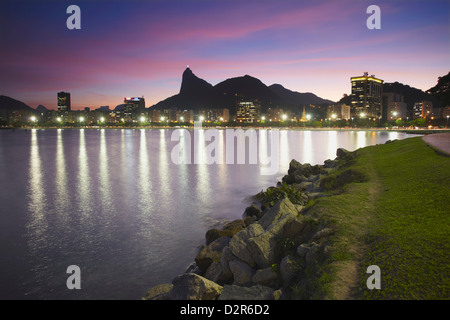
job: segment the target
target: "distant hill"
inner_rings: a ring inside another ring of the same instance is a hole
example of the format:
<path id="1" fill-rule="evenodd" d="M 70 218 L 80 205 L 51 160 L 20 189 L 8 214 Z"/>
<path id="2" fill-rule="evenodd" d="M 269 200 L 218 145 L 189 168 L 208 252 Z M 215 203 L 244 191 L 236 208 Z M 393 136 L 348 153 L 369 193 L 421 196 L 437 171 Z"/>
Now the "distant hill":
<path id="1" fill-rule="evenodd" d="M 49 111 L 46 107 L 40 104 L 41 105 L 39 105 L 34 109 L 37 111 L 41 113 L 45 113 Z"/>
<path id="2" fill-rule="evenodd" d="M 198 110 L 204 108 L 229 108 L 231 113 L 234 113 L 237 102 L 246 100 L 257 101 L 261 104 L 263 112 L 270 108 L 274 108 L 278 107 L 287 110 L 299 112 L 301 106 L 307 106 L 310 104 L 330 104 L 334 101 L 323 99 L 311 93 L 302 93 L 291 91 L 278 84 L 268 86 L 258 79 L 248 75 L 228 79 L 221 82 L 214 86 L 194 74 L 189 67 L 183 73 L 182 78 L 182 82 L 179 94 L 170 97 L 158 103 L 151 107 L 153 109 L 189 109 Z"/>
<path id="3" fill-rule="evenodd" d="M 432 95 L 421 90 L 398 82 L 392 83 L 384 83 L 383 88 L 383 92 L 386 93 L 393 92 L 401 94 L 404 96 L 404 101 L 407 105 L 407 110 L 412 110 L 415 103 L 422 101 L 431 101 L 434 107 L 439 107 L 440 105 L 439 101 Z"/>
<path id="4" fill-rule="evenodd" d="M 428 92 L 429 91 L 425 92 L 421 90 L 398 82 L 392 83 L 383 83 L 383 93 L 387 93 L 394 92 L 400 94 L 404 96 L 404 101 L 407 105 L 407 110 L 412 110 L 415 103 L 422 101 L 431 101 L 434 107 L 440 107 L 441 104 L 436 97 Z M 352 99 L 351 94 L 349 94 L 340 99 L 339 103 L 344 103 L 351 106 L 351 101 Z"/>
<path id="5" fill-rule="evenodd" d="M 330 104 L 334 104 L 335 102 L 327 99 L 323 99 L 312 93 L 301 93 L 289 90 L 285 88 L 279 84 L 274 84 L 268 87 L 287 103 L 293 105 L 299 105 L 297 104 L 306 105 L 312 104 L 315 105 Z"/>
<path id="6" fill-rule="evenodd" d="M 440 102 L 442 107 L 449 106 L 450 106 L 450 72 L 446 75 L 438 78 L 438 83 L 433 87 L 426 91 L 427 93 L 431 94 Z"/>
<path id="7" fill-rule="evenodd" d="M 34 109 L 22 102 L 14 99 L 10 97 L 2 95 L 0 95 L 0 110 L 3 111 L 10 111 L 21 110 L 34 111 Z"/>

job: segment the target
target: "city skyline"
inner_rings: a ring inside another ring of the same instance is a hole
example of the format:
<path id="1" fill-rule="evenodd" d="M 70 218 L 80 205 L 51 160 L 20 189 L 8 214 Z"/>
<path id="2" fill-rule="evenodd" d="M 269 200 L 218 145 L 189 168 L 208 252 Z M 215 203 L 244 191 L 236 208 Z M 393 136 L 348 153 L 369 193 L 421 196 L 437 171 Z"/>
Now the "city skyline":
<path id="1" fill-rule="evenodd" d="M 124 96 L 144 96 L 148 107 L 179 92 L 182 72 L 188 64 L 199 77 L 214 85 L 226 79 L 248 74 L 257 78 L 267 85 L 278 83 L 293 91 L 313 93 L 324 99 L 338 101 L 344 94 L 351 94 L 350 77 L 368 72 L 389 82 L 397 81 L 425 91 L 435 85 L 438 77 L 448 73 L 450 59 L 449 3 L 444 1 L 378 1 L 374 3 L 366 1 L 317 1 L 312 4 L 305 1 L 250 1 L 243 3 L 235 1 L 149 1 L 80 1 L 76 3 L 48 1 L 33 3 L 21 1 L 3 1 L 0 5 L 0 37 L 2 44 L 0 51 L 0 80 L 3 94 L 20 100 L 33 107 L 42 104 L 50 109 L 56 109 L 55 92 L 66 91 L 71 92 L 73 109 L 92 108 L 108 105 L 112 108 L 122 103 Z M 81 30 L 69 30 L 66 26 L 67 6 L 77 4 L 81 10 Z M 381 10 L 381 30 L 371 30 L 366 27 L 367 6 L 377 4 Z"/>

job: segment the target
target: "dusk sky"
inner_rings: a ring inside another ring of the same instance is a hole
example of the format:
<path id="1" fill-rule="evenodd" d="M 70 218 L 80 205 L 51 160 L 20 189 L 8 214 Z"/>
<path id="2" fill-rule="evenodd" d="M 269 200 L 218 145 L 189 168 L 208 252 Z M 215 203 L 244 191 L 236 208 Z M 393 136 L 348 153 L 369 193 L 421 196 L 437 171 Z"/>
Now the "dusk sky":
<path id="1" fill-rule="evenodd" d="M 434 87 L 439 76 L 446 75 L 450 70 L 450 1 L 360 1 L 247 0 L 163 1 L 34 1 L 0 0 L 0 94 L 22 101 L 34 108 L 39 104 L 56 110 L 57 91 L 69 91 L 71 95 L 73 109 L 108 105 L 112 108 L 122 103 L 125 96 L 144 96 L 148 107 L 179 92 L 182 74 L 188 64 L 195 75 L 214 85 L 226 79 L 248 74 L 259 79 L 267 85 L 278 83 L 291 90 L 302 92 L 312 92 L 322 98 L 338 101 L 344 93 L 351 93 L 350 77 L 361 75 L 366 71 L 388 82 L 399 82 L 424 90 Z M 74 4 L 81 8 L 81 30 L 70 30 L 66 27 L 67 7 Z M 367 7 L 374 4 L 381 8 L 381 30 L 371 30 L 366 27 Z"/>

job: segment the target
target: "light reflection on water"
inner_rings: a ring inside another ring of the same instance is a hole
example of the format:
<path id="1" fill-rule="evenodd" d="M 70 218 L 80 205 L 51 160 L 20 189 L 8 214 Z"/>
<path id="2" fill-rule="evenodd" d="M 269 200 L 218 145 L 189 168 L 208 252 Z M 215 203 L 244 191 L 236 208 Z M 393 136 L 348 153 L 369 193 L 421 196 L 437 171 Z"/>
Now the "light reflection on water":
<path id="1" fill-rule="evenodd" d="M 240 218 L 249 202 L 248 197 L 276 183 L 287 171 L 290 160 L 294 158 L 303 163 L 320 164 L 325 160 L 335 158 L 337 148 L 341 147 L 352 150 L 368 145 L 412 136 L 396 132 L 344 131 L 298 131 L 280 130 L 279 169 L 277 174 L 269 176 L 261 175 L 259 166 L 264 155 L 270 159 L 274 151 L 269 144 L 271 131 L 256 131 L 258 159 L 257 164 L 206 164 L 174 164 L 170 155 L 179 140 L 171 141 L 173 130 L 159 129 L 152 130 L 136 129 L 104 130 L 83 129 L 79 130 L 56 130 L 6 131 L 0 132 L 0 142 L 2 177 L 1 181 L 3 209 L 8 215 L 2 213 L 0 228 L 9 225 L 9 230 L 0 230 L 0 234 L 8 234 L 15 246 L 7 250 L 17 250 L 18 257 L 2 264 L 1 280 L 14 288 L 15 295 L 10 297 L 7 289 L 0 289 L 1 297 L 44 299 L 139 299 L 152 285 L 169 282 L 193 261 L 198 245 L 203 243 L 205 232 L 217 223 Z M 196 142 L 201 155 L 192 154 L 190 159 L 206 160 L 213 144 L 219 148 L 216 159 L 226 159 L 227 146 L 225 130 L 210 131 L 206 129 L 192 134 L 193 130 L 185 130 L 182 134 L 191 135 L 189 151 Z M 73 263 L 79 265 L 82 272 L 82 290 L 75 292 L 65 288 L 66 268 Z M 205 142 L 205 134 L 216 136 Z M 15 274 L 20 270 L 29 270 L 24 274 Z M 236 141 L 244 141 L 245 137 L 239 136 Z M 234 149 L 236 161 L 239 151 Z"/>

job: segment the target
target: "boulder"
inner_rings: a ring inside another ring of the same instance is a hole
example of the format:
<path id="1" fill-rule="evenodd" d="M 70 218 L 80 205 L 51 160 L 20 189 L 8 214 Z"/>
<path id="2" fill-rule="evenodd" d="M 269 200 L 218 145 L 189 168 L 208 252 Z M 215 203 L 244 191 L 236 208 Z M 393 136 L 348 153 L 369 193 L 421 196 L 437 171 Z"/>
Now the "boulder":
<path id="1" fill-rule="evenodd" d="M 288 174 L 288 175 L 296 171 L 302 167 L 302 165 L 301 163 L 294 159 L 292 159 L 289 165 Z"/>
<path id="2" fill-rule="evenodd" d="M 204 275 L 205 278 L 214 282 L 218 284 L 222 284 L 225 282 L 223 274 L 223 270 L 222 266 L 220 262 L 213 262 L 208 268 Z"/>
<path id="3" fill-rule="evenodd" d="M 187 268 L 184 273 L 194 273 L 198 274 L 202 273 L 202 272 L 195 262 L 194 262 L 190 264 Z"/>
<path id="4" fill-rule="evenodd" d="M 309 246 L 308 250 L 305 255 L 305 260 L 307 264 L 307 265 L 311 265 L 316 264 L 319 257 L 319 250 L 320 248 L 318 244 L 314 243 L 313 243 Z"/>
<path id="5" fill-rule="evenodd" d="M 231 237 L 236 233 L 245 228 L 246 226 L 245 222 L 241 219 L 238 219 L 225 224 L 222 230 L 215 228 L 211 229 L 206 232 L 206 244 L 208 245 L 217 239 L 224 236 Z"/>
<path id="6" fill-rule="evenodd" d="M 214 241 L 215 240 L 223 236 L 223 231 L 219 229 L 215 228 L 214 228 L 207 231 L 205 236 L 206 240 L 206 245 L 208 245 Z"/>
<path id="7" fill-rule="evenodd" d="M 233 284 L 237 285 L 246 286 L 252 284 L 252 278 L 256 270 L 252 268 L 247 264 L 239 260 L 233 260 L 229 262 L 229 267 L 233 275 L 234 280 Z"/>
<path id="8" fill-rule="evenodd" d="M 244 221 L 246 226 L 248 226 L 253 223 L 257 221 L 259 219 L 255 216 L 249 216 L 247 217 L 246 217 Z"/>
<path id="9" fill-rule="evenodd" d="M 223 249 L 220 262 L 222 269 L 222 279 L 224 283 L 231 282 L 233 278 L 233 275 L 230 268 L 229 267 L 229 262 L 237 258 L 232 254 L 231 250 L 228 246 Z"/>
<path id="10" fill-rule="evenodd" d="M 294 184 L 296 188 L 300 189 L 300 190 L 308 192 L 313 189 L 313 182 L 309 181 L 302 181 L 304 182 Z"/>
<path id="11" fill-rule="evenodd" d="M 276 234 L 269 231 L 264 233 L 259 236 L 248 239 L 248 245 L 250 254 L 255 265 L 259 268 L 266 268 L 271 266 L 275 262 L 276 258 L 276 246 L 277 248 Z"/>
<path id="12" fill-rule="evenodd" d="M 229 247 L 232 254 L 252 267 L 256 267 L 256 264 L 249 249 L 248 242 L 249 239 L 260 235 L 264 233 L 264 230 L 259 223 L 253 223 L 245 229 L 241 230 L 232 237 L 229 243 Z"/>
<path id="13" fill-rule="evenodd" d="M 284 198 L 275 204 L 272 208 L 268 209 L 260 220 L 256 223 L 252 224 L 249 228 L 253 226 L 255 230 L 259 230 L 251 235 L 241 232 L 233 237 L 230 243 L 230 247 L 234 255 L 243 261 L 247 263 L 252 267 L 264 268 L 269 267 L 275 262 L 276 257 L 277 239 L 283 235 L 283 231 L 286 226 L 298 216 L 298 209 L 288 198 Z M 239 246 L 235 245 L 236 240 L 241 240 Z"/>
<path id="14" fill-rule="evenodd" d="M 306 254 L 309 250 L 310 249 L 310 245 L 305 243 L 302 243 L 304 244 L 300 244 L 297 248 L 296 253 L 300 258 L 305 258 Z"/>
<path id="15" fill-rule="evenodd" d="M 326 171 L 322 165 L 315 165 L 311 167 L 311 174 L 314 175 L 318 175 L 326 173 Z"/>
<path id="16" fill-rule="evenodd" d="M 283 231 L 283 237 L 291 239 L 294 243 L 300 243 L 305 240 L 308 236 L 309 231 L 308 224 L 308 220 L 309 221 L 305 216 L 301 215 L 299 215 L 294 219 L 286 224 Z"/>
<path id="17" fill-rule="evenodd" d="M 214 300 L 221 294 L 223 287 L 217 284 L 216 283 L 196 274 L 190 273 L 185 273 L 174 278 L 172 282 L 173 287 L 169 294 L 170 300 Z"/>
<path id="18" fill-rule="evenodd" d="M 338 148 L 336 152 L 337 159 L 340 160 L 350 160 L 354 158 L 355 158 L 356 154 L 355 152 L 351 152 L 343 148 Z"/>
<path id="19" fill-rule="evenodd" d="M 204 246 L 200 253 L 196 256 L 195 261 L 197 265 L 202 272 L 206 272 L 211 263 L 220 261 L 223 248 L 227 246 L 230 242 L 231 237 L 220 237 L 211 243 L 207 246 Z"/>
<path id="20" fill-rule="evenodd" d="M 245 287 L 234 285 L 224 285 L 222 292 L 218 298 L 218 300 L 273 300 L 273 289 L 265 286 L 260 285 L 256 285 L 251 287 Z"/>
<path id="21" fill-rule="evenodd" d="M 299 172 L 294 172 L 294 173 L 287 175 L 286 175 L 282 178 L 282 182 L 288 184 L 296 184 L 301 183 L 307 180 L 307 177 Z"/>
<path id="22" fill-rule="evenodd" d="M 302 244 L 297 247 L 296 254 L 305 261 L 307 265 L 311 265 L 316 263 L 318 259 L 319 255 L 319 251 L 320 247 L 317 243 L 313 242 L 312 243 L 305 244 L 307 243 Z"/>
<path id="23" fill-rule="evenodd" d="M 323 228 L 315 233 L 311 239 L 311 241 L 316 242 L 317 242 L 325 238 L 327 238 L 334 233 L 334 230 L 331 228 Z"/>
<path id="24" fill-rule="evenodd" d="M 244 213 L 244 217 L 251 217 L 255 216 L 259 219 L 262 215 L 262 211 L 261 210 L 256 204 L 252 204 L 252 205 L 246 208 Z"/>
<path id="25" fill-rule="evenodd" d="M 258 269 L 254 275 L 253 274 L 252 281 L 256 284 L 257 284 L 274 288 L 278 287 L 279 283 L 278 275 L 274 270 L 272 267 L 262 269 Z"/>
<path id="26" fill-rule="evenodd" d="M 173 288 L 173 284 L 160 284 L 153 287 L 149 290 L 147 292 L 143 300 L 167 300 L 169 297 L 170 292 Z"/>
<path id="27" fill-rule="evenodd" d="M 332 168 L 336 168 L 338 164 L 339 163 L 335 160 L 332 160 L 328 159 L 324 161 L 324 168 L 328 169 Z"/>
<path id="28" fill-rule="evenodd" d="M 294 219 L 298 216 L 298 212 L 297 207 L 289 200 L 290 199 L 286 197 L 279 201 L 273 206 L 269 209 L 265 213 L 258 222 L 262 227 L 266 231 L 270 231 L 277 232 L 288 222 Z"/>
<path id="29" fill-rule="evenodd" d="M 299 261 L 293 256 L 289 255 L 285 257 L 281 260 L 280 267 L 280 272 L 282 283 L 283 286 L 287 287 L 290 283 L 297 275 L 300 269 L 300 266 Z"/>

